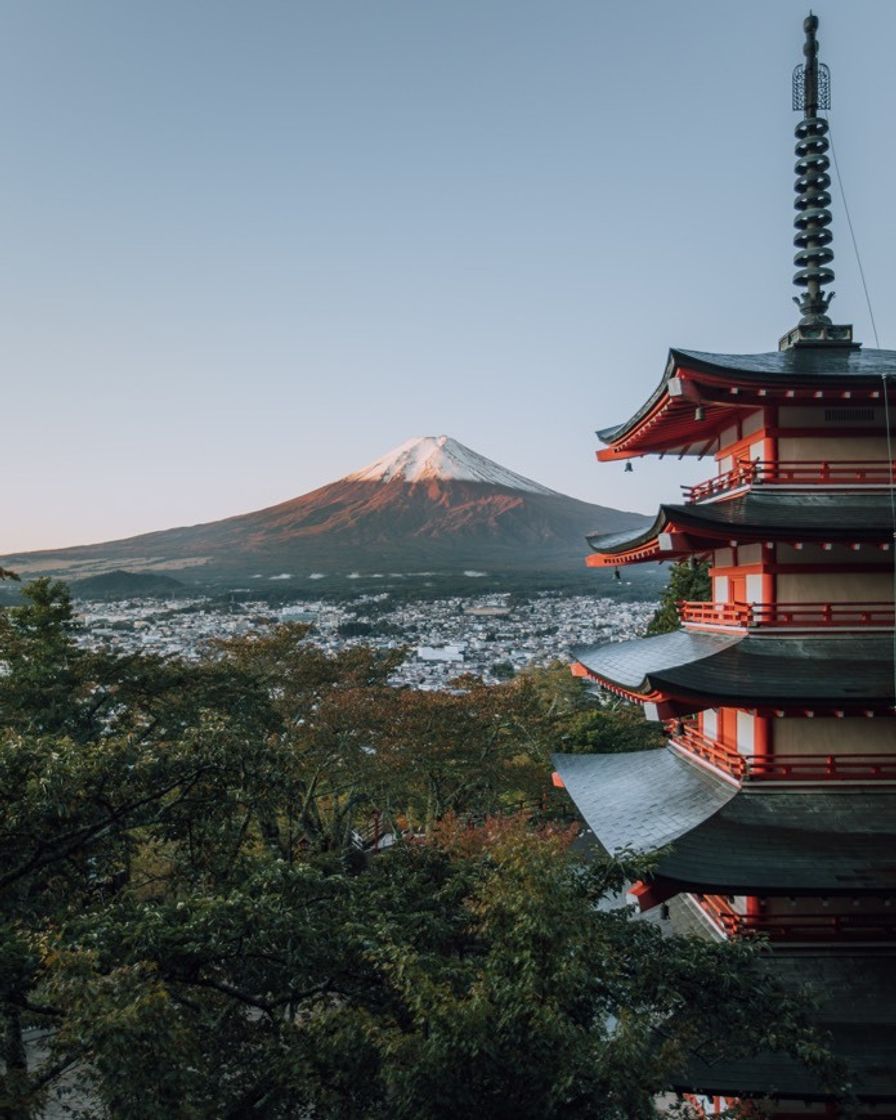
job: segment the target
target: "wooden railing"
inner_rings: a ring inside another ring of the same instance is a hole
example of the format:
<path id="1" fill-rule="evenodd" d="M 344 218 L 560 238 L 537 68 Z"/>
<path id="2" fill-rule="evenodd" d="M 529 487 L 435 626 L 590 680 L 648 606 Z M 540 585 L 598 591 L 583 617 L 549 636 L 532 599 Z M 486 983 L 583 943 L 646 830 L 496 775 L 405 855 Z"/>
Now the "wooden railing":
<path id="1" fill-rule="evenodd" d="M 675 745 L 739 779 L 744 779 L 746 775 L 745 759 L 735 750 L 702 734 L 697 728 L 689 724 L 681 724 L 672 732 L 671 739 Z"/>
<path id="2" fill-rule="evenodd" d="M 733 602 L 683 601 L 676 602 L 681 622 L 709 626 L 748 628 L 752 622 L 752 604 Z"/>
<path id="3" fill-rule="evenodd" d="M 729 470 L 693 486 L 682 486 L 685 501 L 692 503 L 747 486 L 826 486 L 871 487 L 890 486 L 896 483 L 896 463 L 884 460 L 820 461 L 759 461 L 741 461 Z"/>
<path id="4" fill-rule="evenodd" d="M 682 622 L 706 626 L 749 629 L 769 627 L 776 628 L 820 629 L 869 627 L 890 628 L 896 623 L 896 611 L 892 602 L 881 601 L 831 603 L 820 602 L 759 604 L 755 603 L 725 602 L 719 603 L 678 601 L 679 615 Z"/>
<path id="5" fill-rule="evenodd" d="M 775 754 L 767 756 L 752 756 L 745 758 L 745 779 L 751 781 L 787 780 L 804 781 L 870 781 L 879 780 L 896 781 L 896 754 L 869 753 L 857 754 L 838 754 L 815 755 L 797 754 Z"/>
<path id="6" fill-rule="evenodd" d="M 823 782 L 834 781 L 896 781 L 896 754 L 872 753 L 742 755 L 733 748 L 706 736 L 691 724 L 682 724 L 672 729 L 670 737 L 673 744 L 744 782 L 783 781 Z"/>
<path id="7" fill-rule="evenodd" d="M 696 895 L 697 901 L 708 915 L 731 937 L 760 934 L 775 940 L 816 940 L 825 941 L 845 939 L 860 941 L 881 941 L 896 939 L 896 914 L 891 915 L 860 913 L 843 914 L 819 912 L 792 914 L 741 914 L 735 911 L 725 896 L 711 895 Z"/>

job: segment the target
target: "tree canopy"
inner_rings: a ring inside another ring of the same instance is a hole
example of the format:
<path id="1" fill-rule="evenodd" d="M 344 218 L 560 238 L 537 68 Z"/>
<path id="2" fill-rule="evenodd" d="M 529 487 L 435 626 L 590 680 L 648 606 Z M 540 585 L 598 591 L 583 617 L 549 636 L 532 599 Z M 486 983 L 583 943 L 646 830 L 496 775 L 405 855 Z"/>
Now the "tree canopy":
<path id="1" fill-rule="evenodd" d="M 500 687 L 462 678 L 449 693 L 394 689 L 387 681 L 400 655 L 361 650 L 325 655 L 300 625 L 215 645 L 199 663 L 83 649 L 65 588 L 41 579 L 0 619 L 0 1004 L 5 1072 L 0 1093 L 2 1120 L 37 1117 L 47 1093 L 74 1087 L 83 1116 L 140 1120 L 294 1120 L 441 1119 L 469 1115 L 575 1120 L 652 1117 L 652 1096 L 691 1048 L 707 1054 L 783 1044 L 810 1060 L 822 1054 L 795 1001 L 755 969 L 756 948 L 673 938 L 605 903 L 645 866 L 630 859 L 581 861 L 563 796 L 548 793 L 551 748 L 587 749 L 599 712 L 579 683 L 557 669 L 523 674 Z M 398 842 L 374 856 L 363 838 L 373 816 Z"/>
<path id="2" fill-rule="evenodd" d="M 658 608 L 648 624 L 647 635 L 659 634 L 674 631 L 680 627 L 678 605 L 679 601 L 708 601 L 711 597 L 711 587 L 708 563 L 704 560 L 690 558 L 677 562 L 671 569 L 669 579 L 660 600 Z"/>

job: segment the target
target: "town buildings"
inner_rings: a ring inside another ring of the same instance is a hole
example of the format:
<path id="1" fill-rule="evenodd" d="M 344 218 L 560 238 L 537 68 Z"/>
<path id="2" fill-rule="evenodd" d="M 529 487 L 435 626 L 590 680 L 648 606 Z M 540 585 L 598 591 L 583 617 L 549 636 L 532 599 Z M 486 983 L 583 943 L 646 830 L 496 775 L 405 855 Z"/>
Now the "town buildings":
<path id="1" fill-rule="evenodd" d="M 772 352 L 737 356 L 672 350 L 659 386 L 631 420 L 601 432 L 603 462 L 656 453 L 715 457 L 716 474 L 687 493 L 684 503 L 663 504 L 648 530 L 592 537 L 590 565 L 608 567 L 662 559 L 709 559 L 712 601 L 680 604 L 681 630 L 656 637 L 575 649 L 575 672 L 644 705 L 648 718 L 664 721 L 670 736 L 665 750 L 599 756 L 557 755 L 557 773 L 605 849 L 663 850 L 653 875 L 633 889 L 641 909 L 667 905 L 674 925 L 720 939 L 764 935 L 773 947 L 765 966 L 789 985 L 813 984 L 819 996 L 817 1020 L 848 1067 L 860 1116 L 896 1118 L 896 720 L 894 710 L 894 545 L 896 541 L 896 352 L 862 347 L 828 315 L 832 256 L 827 127 L 828 75 L 817 59 L 817 18 L 805 20 L 805 62 L 795 72 L 796 143 L 796 271 L 801 319 Z M 707 1063 L 696 1056 L 673 1084 L 710 1116 L 738 1099 L 767 1099 L 776 1118 L 839 1115 L 835 1092 L 824 1076 L 781 1053 Z"/>

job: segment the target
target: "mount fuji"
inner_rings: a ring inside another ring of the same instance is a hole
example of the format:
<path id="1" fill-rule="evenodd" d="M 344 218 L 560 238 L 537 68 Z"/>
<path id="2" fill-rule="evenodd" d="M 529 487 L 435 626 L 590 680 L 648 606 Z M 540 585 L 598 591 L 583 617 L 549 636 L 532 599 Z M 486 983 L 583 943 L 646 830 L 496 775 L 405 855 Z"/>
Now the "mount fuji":
<path id="1" fill-rule="evenodd" d="M 153 532 L 113 542 L 1 557 L 0 563 L 26 576 L 45 574 L 71 579 L 98 575 L 115 570 L 163 574 L 192 582 L 227 582 L 237 578 L 306 578 L 313 573 L 459 571 L 467 568 L 494 571 L 582 570 L 587 533 L 620 531 L 647 524 L 645 516 L 588 503 L 561 494 L 497 464 L 446 435 L 413 438 L 368 465 L 332 483 L 269 508 L 205 524 Z"/>

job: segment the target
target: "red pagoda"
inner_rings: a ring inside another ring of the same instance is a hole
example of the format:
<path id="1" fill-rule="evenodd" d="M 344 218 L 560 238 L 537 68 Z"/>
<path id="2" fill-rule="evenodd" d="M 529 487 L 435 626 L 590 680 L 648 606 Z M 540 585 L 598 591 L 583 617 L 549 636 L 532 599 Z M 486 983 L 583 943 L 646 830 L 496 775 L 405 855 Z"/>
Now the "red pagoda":
<path id="1" fill-rule="evenodd" d="M 648 561 L 705 558 L 710 563 L 711 601 L 680 603 L 680 630 L 643 639 L 574 650 L 574 672 L 644 706 L 647 718 L 666 722 L 667 749 L 626 754 L 555 756 L 560 779 L 605 849 L 664 850 L 653 876 L 632 890 L 642 910 L 665 904 L 674 925 L 718 940 L 764 934 L 773 949 L 767 965 L 788 984 L 812 983 L 820 996 L 817 1018 L 837 1056 L 848 1064 L 861 1117 L 896 1118 L 896 720 L 894 716 L 894 545 L 896 541 L 896 468 L 891 421 L 896 417 L 896 352 L 863 348 L 828 316 L 831 251 L 828 139 L 829 75 L 817 58 L 816 16 L 805 19 L 805 60 L 794 71 L 794 108 L 802 111 L 796 130 L 796 271 L 801 319 L 771 353 L 732 356 L 672 349 L 660 385 L 632 419 L 600 433 L 602 462 L 656 453 L 715 457 L 716 475 L 685 491 L 683 502 L 663 504 L 647 530 L 590 537 L 589 566 L 603 568 Z M 736 1100 L 764 1098 L 777 1119 L 836 1115 L 836 1106 L 818 1075 L 783 1055 L 762 1054 L 725 1063 L 695 1061 L 675 1086 L 710 1115 Z"/>

